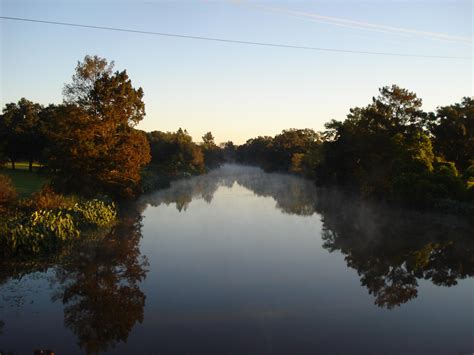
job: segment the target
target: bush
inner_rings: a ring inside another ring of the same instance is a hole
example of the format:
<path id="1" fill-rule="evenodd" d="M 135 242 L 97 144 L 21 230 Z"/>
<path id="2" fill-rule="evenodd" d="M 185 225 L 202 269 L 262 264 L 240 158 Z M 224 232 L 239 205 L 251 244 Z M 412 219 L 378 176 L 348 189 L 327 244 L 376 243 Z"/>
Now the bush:
<path id="1" fill-rule="evenodd" d="M 17 193 L 9 177 L 4 175 L 0 175 L 0 213 L 4 213 L 7 209 L 16 203 L 17 197 Z"/>
<path id="2" fill-rule="evenodd" d="M 32 214 L 10 219 L 6 224 L 6 234 L 2 236 L 2 248 L 7 254 L 32 254 L 54 250 L 60 242 L 79 237 L 80 233 L 76 225 L 72 215 L 63 211 L 41 210 L 32 213 Z"/>
<path id="3" fill-rule="evenodd" d="M 25 207 L 28 207 L 36 210 L 47 209 L 72 208 L 76 203 L 77 199 L 73 197 L 67 197 L 61 194 L 56 193 L 51 186 L 46 186 L 41 190 L 33 194 L 31 198 L 24 203 Z"/>
<path id="4" fill-rule="evenodd" d="M 116 209 L 114 203 L 107 203 L 101 200 L 93 199 L 85 202 L 76 204 L 72 209 L 73 212 L 80 215 L 79 221 L 83 227 L 98 226 L 100 227 L 108 225 L 112 222 L 117 218 L 117 214 Z"/>
<path id="5" fill-rule="evenodd" d="M 14 215 L 0 222 L 0 250 L 5 256 L 34 254 L 47 252 L 57 249 L 62 243 L 77 239 L 85 232 L 89 231 L 112 224 L 116 220 L 117 214 L 116 209 L 114 204 L 95 199 L 77 203 L 72 208 L 41 209 L 33 212 Z"/>

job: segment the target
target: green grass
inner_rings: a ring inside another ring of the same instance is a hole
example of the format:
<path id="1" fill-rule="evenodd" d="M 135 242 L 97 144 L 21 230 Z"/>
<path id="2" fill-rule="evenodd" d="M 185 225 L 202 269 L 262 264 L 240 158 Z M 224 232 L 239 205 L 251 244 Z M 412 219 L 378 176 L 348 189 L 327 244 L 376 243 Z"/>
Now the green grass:
<path id="1" fill-rule="evenodd" d="M 39 191 L 49 180 L 36 172 L 28 172 L 28 164 L 26 164 L 26 169 L 21 169 L 11 170 L 13 169 L 0 168 L 0 174 L 6 175 L 10 177 L 17 191 L 20 198 L 26 198 L 35 192 Z"/>
<path id="2" fill-rule="evenodd" d="M 22 170 L 28 170 L 29 168 L 29 163 L 27 162 L 16 162 L 15 165 L 15 169 Z M 35 162 L 33 164 L 33 171 L 37 170 L 41 165 Z M 7 169 L 11 169 L 11 163 L 7 162 L 6 164 L 5 162 L 3 168 Z M 0 165 L 0 170 L 1 168 L 1 163 Z"/>

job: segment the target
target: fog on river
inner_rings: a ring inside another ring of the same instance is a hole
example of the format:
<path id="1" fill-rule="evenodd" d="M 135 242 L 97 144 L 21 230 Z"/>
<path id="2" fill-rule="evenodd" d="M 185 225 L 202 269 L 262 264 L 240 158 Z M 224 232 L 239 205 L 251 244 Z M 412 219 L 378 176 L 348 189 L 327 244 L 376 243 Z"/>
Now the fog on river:
<path id="1" fill-rule="evenodd" d="M 0 272 L 0 351 L 12 351 L 16 354 L 31 354 L 34 349 L 50 349 L 59 354 L 72 354 L 105 352 L 115 354 L 466 354 L 474 352 L 474 240 L 469 222 L 456 217 L 394 209 L 361 201 L 338 192 L 316 188 L 312 182 L 290 175 L 264 173 L 259 168 L 226 165 L 205 175 L 174 182 L 171 187 L 144 196 L 129 206 L 118 225 L 104 237 L 97 237 L 66 248 L 56 255 L 38 260 L 2 264 Z"/>

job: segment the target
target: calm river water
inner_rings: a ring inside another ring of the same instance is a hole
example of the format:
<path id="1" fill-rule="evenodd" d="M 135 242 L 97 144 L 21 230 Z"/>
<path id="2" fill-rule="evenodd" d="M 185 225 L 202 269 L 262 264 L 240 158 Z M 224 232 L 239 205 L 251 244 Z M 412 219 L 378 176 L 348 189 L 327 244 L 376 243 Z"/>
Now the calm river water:
<path id="1" fill-rule="evenodd" d="M 256 168 L 227 165 L 206 175 L 176 182 L 169 188 L 145 196 L 132 206 L 121 222 L 108 236 L 69 248 L 47 259 L 3 265 L 0 273 L 0 353 L 31 354 L 37 349 L 49 349 L 57 354 L 107 353 L 116 354 L 470 354 L 474 352 L 474 240 L 471 224 L 453 217 L 409 212 L 368 205 L 333 192 L 317 190 L 310 181 L 291 176 L 265 173 Z"/>

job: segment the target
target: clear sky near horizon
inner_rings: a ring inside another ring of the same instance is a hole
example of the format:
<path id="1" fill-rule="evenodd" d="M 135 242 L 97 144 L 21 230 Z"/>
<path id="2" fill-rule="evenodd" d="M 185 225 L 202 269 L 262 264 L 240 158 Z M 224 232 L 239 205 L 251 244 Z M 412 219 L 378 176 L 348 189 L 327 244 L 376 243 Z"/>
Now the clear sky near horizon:
<path id="1" fill-rule="evenodd" d="M 457 102 L 464 96 L 473 96 L 473 60 L 368 55 L 245 45 L 32 23 L 0 19 L 1 70 L 0 105 L 18 100 L 22 97 L 44 104 L 61 103 L 63 84 L 70 81 L 77 62 L 87 54 L 100 56 L 115 61 L 116 69 L 126 69 L 134 85 L 143 87 L 147 115 L 138 128 L 146 130 L 174 131 L 180 127 L 187 129 L 197 142 L 206 131 L 212 131 L 218 142 L 230 140 L 240 144 L 249 138 L 261 135 L 273 135 L 286 128 L 310 128 L 321 130 L 329 119 L 344 119 L 351 107 L 367 105 L 381 86 L 396 84 L 416 92 L 423 100 L 425 110 Z M 1 16 L 7 16 L 189 35 L 351 50 L 463 57 L 472 57 L 473 7 L 471 0 L 449 1 L 426 0 L 412 1 L 259 1 L 107 1 L 1 0 Z"/>

